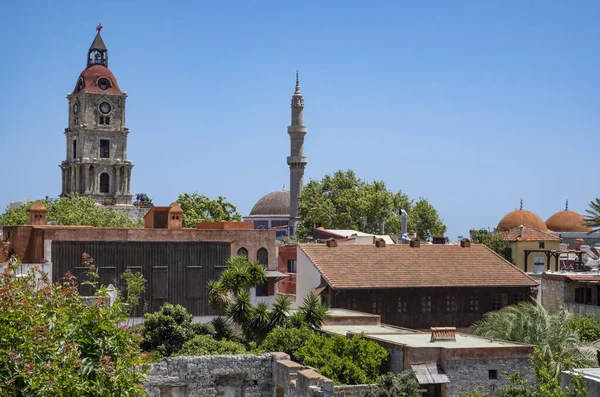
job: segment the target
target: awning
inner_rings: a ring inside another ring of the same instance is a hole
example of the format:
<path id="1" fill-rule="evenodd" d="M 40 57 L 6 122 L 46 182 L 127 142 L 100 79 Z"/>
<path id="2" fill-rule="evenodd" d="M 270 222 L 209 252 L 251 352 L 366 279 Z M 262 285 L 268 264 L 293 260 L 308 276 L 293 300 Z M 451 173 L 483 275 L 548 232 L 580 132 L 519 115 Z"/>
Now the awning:
<path id="1" fill-rule="evenodd" d="M 277 271 L 267 271 L 266 274 L 266 278 L 284 278 L 289 277 L 289 274 L 284 273 Z"/>
<path id="2" fill-rule="evenodd" d="M 434 384 L 441 384 L 450 383 L 448 376 L 446 375 L 441 366 L 434 363 L 428 364 L 412 364 L 411 367 L 414 372 L 418 380 L 421 385 Z"/>

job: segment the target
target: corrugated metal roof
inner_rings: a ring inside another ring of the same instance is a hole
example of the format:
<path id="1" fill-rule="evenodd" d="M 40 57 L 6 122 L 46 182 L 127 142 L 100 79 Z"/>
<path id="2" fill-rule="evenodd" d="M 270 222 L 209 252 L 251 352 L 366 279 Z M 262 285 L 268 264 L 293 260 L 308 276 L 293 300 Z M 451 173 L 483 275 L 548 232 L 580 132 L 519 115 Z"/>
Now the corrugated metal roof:
<path id="1" fill-rule="evenodd" d="M 433 363 L 429 363 L 427 364 L 411 364 L 411 367 L 415 374 L 418 380 L 421 385 L 451 383 L 448 377 L 445 373 L 440 365 Z"/>

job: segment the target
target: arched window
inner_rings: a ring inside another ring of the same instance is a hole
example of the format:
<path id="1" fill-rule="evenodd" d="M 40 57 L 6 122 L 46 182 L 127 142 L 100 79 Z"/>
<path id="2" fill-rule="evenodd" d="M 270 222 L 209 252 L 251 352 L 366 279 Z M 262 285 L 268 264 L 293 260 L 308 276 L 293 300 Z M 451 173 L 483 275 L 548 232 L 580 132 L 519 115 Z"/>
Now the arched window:
<path id="1" fill-rule="evenodd" d="M 265 267 L 268 266 L 268 251 L 264 248 L 260 248 L 257 252 L 257 261 L 261 264 L 265 266 Z"/>
<path id="2" fill-rule="evenodd" d="M 239 256 L 244 256 L 248 257 L 248 250 L 244 247 L 242 247 L 238 249 L 237 254 Z"/>
<path id="3" fill-rule="evenodd" d="M 100 176 L 100 193 L 109 193 L 110 187 L 110 178 L 108 174 L 103 172 Z"/>

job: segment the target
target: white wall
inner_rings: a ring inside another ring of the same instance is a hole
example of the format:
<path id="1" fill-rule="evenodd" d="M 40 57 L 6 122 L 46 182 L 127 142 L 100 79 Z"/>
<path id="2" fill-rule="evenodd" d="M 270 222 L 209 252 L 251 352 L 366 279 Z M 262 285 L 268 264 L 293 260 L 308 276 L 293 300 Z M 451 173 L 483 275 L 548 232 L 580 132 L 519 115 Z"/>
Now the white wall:
<path id="1" fill-rule="evenodd" d="M 307 295 L 320 285 L 321 281 L 321 274 L 319 271 L 300 247 L 301 246 L 297 246 L 297 262 L 296 285 L 296 299 L 292 307 L 296 308 L 300 306 Z"/>

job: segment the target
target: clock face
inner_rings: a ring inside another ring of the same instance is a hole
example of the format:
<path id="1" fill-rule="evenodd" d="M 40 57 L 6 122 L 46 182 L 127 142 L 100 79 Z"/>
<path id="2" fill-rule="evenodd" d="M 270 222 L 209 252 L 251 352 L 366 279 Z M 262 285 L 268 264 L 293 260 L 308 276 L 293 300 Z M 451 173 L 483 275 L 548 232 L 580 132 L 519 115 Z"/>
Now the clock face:
<path id="1" fill-rule="evenodd" d="M 100 104 L 100 111 L 104 114 L 106 114 L 110 112 L 111 111 L 111 107 L 109 103 L 105 102 L 104 102 Z"/>
<path id="2" fill-rule="evenodd" d="M 73 106 L 73 113 L 76 114 L 78 113 L 78 105 L 76 102 Z"/>

